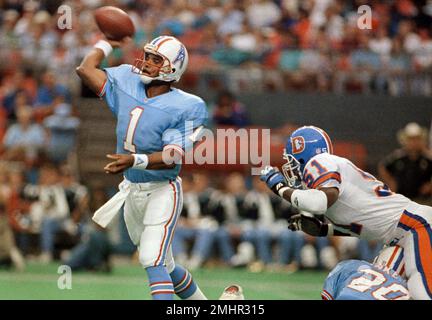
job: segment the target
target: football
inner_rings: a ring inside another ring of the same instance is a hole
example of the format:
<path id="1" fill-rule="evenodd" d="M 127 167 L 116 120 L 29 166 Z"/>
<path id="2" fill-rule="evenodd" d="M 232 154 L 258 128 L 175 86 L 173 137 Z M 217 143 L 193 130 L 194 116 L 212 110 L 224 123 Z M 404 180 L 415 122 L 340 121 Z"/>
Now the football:
<path id="1" fill-rule="evenodd" d="M 120 40 L 125 37 L 132 36 L 135 32 L 135 28 L 131 19 L 128 14 L 124 11 L 116 7 L 110 6 L 106 6 L 98 8 L 94 12 L 94 17 L 97 24 L 102 33 L 110 40 Z"/>

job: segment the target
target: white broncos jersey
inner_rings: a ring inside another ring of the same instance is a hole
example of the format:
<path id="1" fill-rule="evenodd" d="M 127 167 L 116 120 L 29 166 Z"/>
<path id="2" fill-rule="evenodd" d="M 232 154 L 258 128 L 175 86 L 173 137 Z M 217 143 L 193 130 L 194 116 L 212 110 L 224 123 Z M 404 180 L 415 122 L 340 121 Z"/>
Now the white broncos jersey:
<path id="1" fill-rule="evenodd" d="M 303 175 L 303 179 L 308 188 L 318 189 L 325 187 L 335 187 L 339 189 L 339 199 L 326 211 L 325 216 L 334 226 L 336 230 L 364 239 L 381 241 L 388 243 L 393 239 L 396 228 L 403 211 L 411 201 L 404 196 L 390 191 L 387 186 L 370 174 L 359 169 L 350 160 L 330 154 L 324 153 L 314 156 L 306 165 Z"/>

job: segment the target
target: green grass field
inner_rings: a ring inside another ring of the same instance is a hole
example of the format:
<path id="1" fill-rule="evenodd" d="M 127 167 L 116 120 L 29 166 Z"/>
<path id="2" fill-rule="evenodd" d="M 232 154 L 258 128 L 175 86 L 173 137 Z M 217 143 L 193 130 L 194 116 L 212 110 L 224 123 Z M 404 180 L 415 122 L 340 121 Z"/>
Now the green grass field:
<path id="1" fill-rule="evenodd" d="M 45 300 L 50 299 L 71 300 L 76 299 L 91 300 L 95 299 L 110 300 L 124 299 L 137 300 L 145 300 L 150 298 L 145 272 L 137 265 L 119 266 L 114 268 L 111 274 L 102 273 L 74 272 L 72 276 L 72 289 L 60 290 L 56 284 L 61 274 L 57 274 L 58 264 L 42 265 L 32 263 L 28 265 L 26 271 L 21 273 L 4 270 L 0 270 L 0 299 L 41 299 Z M 314 299 L 320 299 L 320 291 L 327 272 L 302 271 L 291 274 L 279 272 L 270 272 L 252 273 L 242 269 L 213 268 L 193 271 L 193 276 L 209 299 L 217 299 L 225 286 L 235 283 L 239 284 L 244 288 L 245 299 L 273 299 L 277 300 Z"/>

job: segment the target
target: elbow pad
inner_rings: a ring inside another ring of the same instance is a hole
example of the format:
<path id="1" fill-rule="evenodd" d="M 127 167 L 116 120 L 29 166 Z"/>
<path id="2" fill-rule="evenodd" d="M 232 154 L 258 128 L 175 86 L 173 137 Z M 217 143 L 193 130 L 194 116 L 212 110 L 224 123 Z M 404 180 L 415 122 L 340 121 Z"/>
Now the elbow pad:
<path id="1" fill-rule="evenodd" d="M 307 190 L 296 190 L 292 193 L 291 198 L 291 204 L 296 208 L 302 211 L 305 211 L 316 215 L 320 215 L 324 214 L 327 210 L 327 204 L 328 202 L 326 194 L 323 191 L 314 189 L 309 189 Z"/>

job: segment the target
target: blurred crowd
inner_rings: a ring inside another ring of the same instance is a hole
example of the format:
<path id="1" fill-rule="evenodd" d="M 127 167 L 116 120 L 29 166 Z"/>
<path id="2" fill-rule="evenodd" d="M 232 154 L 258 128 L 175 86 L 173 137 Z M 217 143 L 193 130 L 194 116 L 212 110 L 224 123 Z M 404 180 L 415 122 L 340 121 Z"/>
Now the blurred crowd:
<path id="1" fill-rule="evenodd" d="M 64 1 L 52 0 L 5 0 L 0 3 L 0 71 L 3 87 L 16 70 L 21 70 L 26 76 L 40 81 L 41 70 L 49 69 L 56 75 L 56 81 L 74 91 L 79 90 L 79 83 L 74 75 L 74 68 L 86 52 L 101 36 L 93 19 L 92 10 L 103 5 L 114 5 L 124 9 L 130 14 L 136 27 L 135 40 L 121 50 L 116 50 L 107 63 L 133 62 L 145 42 L 161 34 L 174 35 L 184 42 L 190 53 L 190 68 L 183 82 L 187 87 L 200 90 L 228 85 L 236 91 L 275 90 L 305 90 L 325 92 L 375 92 L 396 95 L 410 94 L 419 95 L 430 95 L 432 91 L 431 69 L 432 63 L 432 2 L 427 0 L 368 1 L 364 0 L 236 0 L 140 0 L 136 1 L 94 0 Z M 370 29 L 360 29 L 357 22 L 363 18 L 364 11 L 357 11 L 361 5 L 369 5 L 371 9 Z M 64 23 L 64 11 L 58 9 L 61 4 L 70 6 L 71 20 L 69 25 Z"/>
<path id="2" fill-rule="evenodd" d="M 218 93 L 214 103 L 209 103 L 213 126 L 251 126 L 246 107 L 235 98 L 238 92 L 266 90 L 308 90 L 316 92 L 384 93 L 390 95 L 431 95 L 432 91 L 432 1 L 418 1 L 260 0 L 170 0 L 106 1 L 98 0 L 62 1 L 0 0 L 0 264 L 23 269 L 26 261 L 34 259 L 44 263 L 59 259 L 76 269 L 109 270 L 111 255 L 133 256 L 134 250 L 121 217 L 106 230 L 98 228 L 90 219 L 93 212 L 109 198 L 113 191 L 102 185 L 91 189 L 83 182 L 76 169 L 76 151 L 80 120 L 75 104 L 82 89 L 74 69 L 94 43 L 102 37 L 93 20 L 92 9 L 104 5 L 113 5 L 123 8 L 131 15 L 137 31 L 132 42 L 122 49 L 116 49 L 103 65 L 108 66 L 133 62 L 145 42 L 161 34 L 173 34 L 186 44 L 190 55 L 190 65 L 181 85 L 192 91 L 213 90 Z M 186 172 L 183 177 L 185 195 L 183 212 L 173 243 L 175 258 L 192 269 L 217 263 L 235 267 L 247 267 L 251 270 L 296 270 L 300 268 L 332 268 L 338 260 L 352 257 L 371 261 L 381 244 L 346 238 L 317 239 L 287 230 L 286 218 L 295 213 L 289 205 L 267 191 L 264 184 L 253 178 L 236 173 L 218 177 L 204 172 Z M 408 124 L 397 136 L 402 147 L 381 161 L 379 168 L 380 178 L 396 191 L 426 203 L 432 198 L 432 159 L 426 145 L 426 130 L 415 124 Z M 362 30 L 357 27 L 357 8 L 364 3 L 372 6 L 372 30 Z M 71 29 L 58 27 L 60 15 L 57 10 L 61 4 L 70 5 L 72 17 Z"/>

